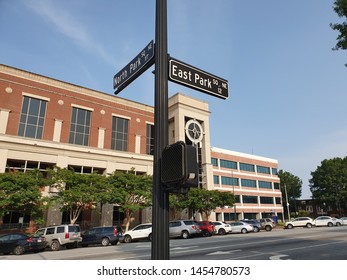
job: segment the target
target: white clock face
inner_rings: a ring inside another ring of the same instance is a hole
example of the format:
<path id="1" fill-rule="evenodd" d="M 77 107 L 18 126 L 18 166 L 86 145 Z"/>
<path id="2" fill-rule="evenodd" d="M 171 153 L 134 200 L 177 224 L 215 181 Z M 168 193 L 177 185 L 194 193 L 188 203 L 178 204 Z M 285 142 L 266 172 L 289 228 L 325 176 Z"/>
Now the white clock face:
<path id="1" fill-rule="evenodd" d="M 201 125 L 197 120 L 191 119 L 186 124 L 185 128 L 188 139 L 194 143 L 200 143 L 203 137 L 203 129 Z"/>

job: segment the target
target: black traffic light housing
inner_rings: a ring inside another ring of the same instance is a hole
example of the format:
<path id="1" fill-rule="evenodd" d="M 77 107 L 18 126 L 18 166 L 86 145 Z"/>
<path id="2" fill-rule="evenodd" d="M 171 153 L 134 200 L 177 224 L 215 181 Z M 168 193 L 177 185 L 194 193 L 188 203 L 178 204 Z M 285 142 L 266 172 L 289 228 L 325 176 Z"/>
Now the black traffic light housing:
<path id="1" fill-rule="evenodd" d="M 198 170 L 197 148 L 193 146 L 187 144 L 182 141 L 179 141 L 171 145 L 169 145 L 162 151 L 161 172 L 161 178 L 162 182 L 165 186 L 168 191 L 177 193 L 186 193 L 190 187 L 198 187 L 199 181 Z"/>

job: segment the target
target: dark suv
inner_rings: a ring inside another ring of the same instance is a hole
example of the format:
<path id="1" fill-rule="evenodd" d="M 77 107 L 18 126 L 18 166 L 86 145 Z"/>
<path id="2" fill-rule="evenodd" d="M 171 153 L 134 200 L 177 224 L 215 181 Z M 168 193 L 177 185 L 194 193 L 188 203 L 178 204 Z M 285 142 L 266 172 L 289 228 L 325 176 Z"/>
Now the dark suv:
<path id="1" fill-rule="evenodd" d="M 198 221 L 197 224 L 198 224 L 201 231 L 201 233 L 200 234 L 205 237 L 210 236 L 212 236 L 215 232 L 215 226 L 212 222 L 208 221 Z"/>
<path id="2" fill-rule="evenodd" d="M 88 245 L 95 244 L 105 246 L 111 245 L 109 244 L 116 245 L 119 241 L 119 239 L 122 235 L 122 229 L 118 226 L 107 226 L 105 227 L 95 227 L 90 229 L 82 234 L 82 239 L 81 243 L 80 243 L 82 247 L 87 247 Z"/>

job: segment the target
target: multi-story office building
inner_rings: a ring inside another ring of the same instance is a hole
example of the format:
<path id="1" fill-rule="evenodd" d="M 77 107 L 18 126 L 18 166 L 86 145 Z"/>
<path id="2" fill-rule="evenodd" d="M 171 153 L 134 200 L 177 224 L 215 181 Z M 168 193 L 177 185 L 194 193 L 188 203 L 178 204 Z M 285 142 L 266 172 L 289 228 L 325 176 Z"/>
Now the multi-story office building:
<path id="1" fill-rule="evenodd" d="M 256 219 L 273 216 L 282 218 L 283 211 L 279 177 L 277 176 L 278 164 L 277 160 L 259 156 L 242 153 L 211 147 L 211 161 L 213 166 L 214 188 L 221 191 L 228 191 L 234 193 L 236 200 L 234 207 L 225 207 L 221 209 L 216 209 L 216 215 L 218 220 Z"/>
<path id="2" fill-rule="evenodd" d="M 37 168 L 44 172 L 49 167 L 58 166 L 62 168 L 72 167 L 76 172 L 87 173 L 97 172 L 105 175 L 117 171 L 128 171 L 134 169 L 137 174 L 153 174 L 154 108 L 150 106 L 116 96 L 40 75 L 23 70 L 0 64 L 0 173 L 15 169 L 24 171 Z M 182 94 L 178 93 L 169 98 L 169 144 L 180 140 L 198 147 L 200 187 L 210 189 L 214 188 L 236 192 L 238 188 L 244 192 L 239 197 L 246 198 L 247 191 L 240 178 L 239 187 L 234 186 L 233 190 L 223 180 L 226 171 L 215 155 L 211 164 L 211 151 L 209 127 L 209 112 L 207 103 Z M 277 168 L 277 162 L 273 160 L 260 164 L 246 154 L 243 161 L 240 155 L 238 166 L 235 170 L 235 177 L 242 173 L 242 164 L 254 162 L 255 171 L 247 174 L 249 180 L 256 180 L 257 203 L 252 203 L 253 211 L 248 210 L 244 212 L 260 213 L 264 211 L 268 213 L 275 209 L 275 213 L 281 212 L 277 204 L 280 193 L 276 186 L 278 179 L 274 173 L 261 175 L 263 168 Z M 85 211 L 79 222 L 92 225 L 118 224 L 122 222 L 122 214 L 115 205 L 103 205 L 100 211 Z M 46 224 L 57 224 L 68 221 L 66 215 L 53 207 L 46 215 Z M 151 211 L 142 211 L 136 215 L 136 222 L 151 222 Z M 4 222 L 16 222 L 17 213 L 11 213 L 11 218 L 3 217 Z M 271 189 L 260 178 L 271 176 Z M 272 206 L 264 201 L 273 196 L 277 205 Z M 245 200 L 236 206 L 241 210 L 249 202 Z M 44 195 L 49 195 L 51 190 L 47 186 L 44 191 Z M 225 219 L 226 215 L 218 215 L 211 218 Z M 193 124 L 195 134 L 190 134 L 190 128 Z M 216 176 L 220 176 L 221 183 L 216 183 Z M 217 208 L 217 213 L 228 212 Z M 248 190 L 249 197 L 256 196 Z M 267 203 L 268 209 L 262 205 Z M 219 167 L 215 166 L 216 159 Z M 213 147 L 212 153 L 216 153 Z"/>

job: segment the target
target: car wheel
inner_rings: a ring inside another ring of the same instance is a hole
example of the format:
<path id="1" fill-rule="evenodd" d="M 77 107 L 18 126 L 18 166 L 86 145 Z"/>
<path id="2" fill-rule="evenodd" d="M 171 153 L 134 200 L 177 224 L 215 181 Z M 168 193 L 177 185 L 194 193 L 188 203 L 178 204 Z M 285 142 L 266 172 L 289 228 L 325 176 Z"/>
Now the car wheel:
<path id="1" fill-rule="evenodd" d="M 102 246 L 108 246 L 110 244 L 110 240 L 106 237 L 104 237 L 101 241 Z"/>
<path id="2" fill-rule="evenodd" d="M 111 243 L 113 245 L 117 245 L 118 244 L 118 240 Z"/>
<path id="3" fill-rule="evenodd" d="M 341 226 L 341 223 L 337 222 L 336 225 L 337 226 Z"/>
<path id="4" fill-rule="evenodd" d="M 22 255 L 24 252 L 24 247 L 19 245 L 15 247 L 13 251 L 13 254 L 18 255 Z"/>
<path id="5" fill-rule="evenodd" d="M 149 234 L 148 239 L 150 241 L 152 241 L 152 234 L 153 233 Z"/>
<path id="6" fill-rule="evenodd" d="M 241 231 L 242 234 L 246 234 L 248 232 L 246 228 L 243 228 Z"/>
<path id="7" fill-rule="evenodd" d="M 254 232 L 259 232 L 261 230 L 257 227 L 254 227 Z"/>
<path id="8" fill-rule="evenodd" d="M 273 228 L 269 225 L 268 224 L 265 228 L 266 231 L 271 231 L 272 229 Z"/>
<path id="9" fill-rule="evenodd" d="M 205 237 L 206 237 L 210 236 L 209 232 L 207 230 L 203 230 L 202 232 L 202 236 Z"/>
<path id="10" fill-rule="evenodd" d="M 312 224 L 310 223 L 309 223 L 305 226 L 308 228 L 312 228 Z"/>
<path id="11" fill-rule="evenodd" d="M 54 240 L 51 244 L 50 246 L 52 251 L 56 251 L 60 250 L 60 243 L 56 240 Z"/>
<path id="12" fill-rule="evenodd" d="M 292 229 L 293 227 L 293 225 L 292 224 L 288 224 L 287 227 L 288 229 Z"/>
<path id="13" fill-rule="evenodd" d="M 226 233 L 225 229 L 221 228 L 220 230 L 219 228 L 218 234 L 221 235 L 225 235 Z"/>
<path id="14" fill-rule="evenodd" d="M 332 221 L 331 223 L 330 221 L 327 226 L 330 227 L 334 226 L 333 225 Z"/>
<path id="15" fill-rule="evenodd" d="M 183 231 L 181 235 L 182 238 L 185 239 L 189 238 L 189 232 L 187 231 Z"/>
<path id="16" fill-rule="evenodd" d="M 132 241 L 132 239 L 130 235 L 126 235 L 124 238 L 124 242 L 127 243 L 131 243 Z"/>

